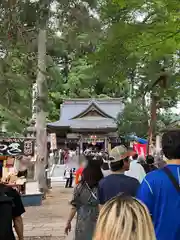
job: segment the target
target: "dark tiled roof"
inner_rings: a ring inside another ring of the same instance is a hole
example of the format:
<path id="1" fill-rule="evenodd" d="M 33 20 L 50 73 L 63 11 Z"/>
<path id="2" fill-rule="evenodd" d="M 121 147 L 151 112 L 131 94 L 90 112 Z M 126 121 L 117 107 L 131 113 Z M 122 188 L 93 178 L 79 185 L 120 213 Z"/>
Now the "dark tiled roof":
<path id="1" fill-rule="evenodd" d="M 88 118 L 90 119 L 79 119 L 73 120 L 70 127 L 73 129 L 81 129 L 79 128 L 88 129 L 97 129 L 112 128 L 116 128 L 116 122 L 112 119 L 100 118 L 102 119 L 92 119 Z"/>
<path id="2" fill-rule="evenodd" d="M 74 99 L 70 100 L 65 100 L 63 104 L 61 106 L 60 113 L 61 111 L 60 120 L 58 121 L 53 123 L 49 123 L 47 127 L 65 127 L 70 126 L 68 127 L 76 129 L 81 128 L 88 129 L 95 128 L 93 129 L 100 128 L 115 128 L 116 126 L 114 119 L 116 119 L 118 114 L 122 112 L 123 108 L 123 103 L 122 105 L 121 99 Z M 91 104 L 93 104 L 97 105 L 99 109 L 107 115 L 111 117 L 112 118 L 95 117 L 87 119 L 88 118 L 71 119 L 76 116 L 77 116 L 85 111 Z"/>

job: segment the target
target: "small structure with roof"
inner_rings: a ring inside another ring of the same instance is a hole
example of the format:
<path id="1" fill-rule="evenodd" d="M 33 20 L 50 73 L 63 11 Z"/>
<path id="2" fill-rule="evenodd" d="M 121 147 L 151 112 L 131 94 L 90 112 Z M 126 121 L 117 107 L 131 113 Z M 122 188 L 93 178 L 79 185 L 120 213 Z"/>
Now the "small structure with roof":
<path id="1" fill-rule="evenodd" d="M 48 132 L 56 133 L 57 137 L 57 143 L 62 146 L 63 143 L 65 143 L 69 146 L 76 145 L 80 146 L 80 149 L 84 149 L 87 144 L 97 145 L 107 149 L 109 143 L 119 143 L 117 131 L 117 115 L 123 111 L 124 106 L 121 99 L 110 99 L 75 99 L 65 100 L 61 106 L 60 111 L 60 118 L 57 122 L 48 123 L 47 126 Z"/>

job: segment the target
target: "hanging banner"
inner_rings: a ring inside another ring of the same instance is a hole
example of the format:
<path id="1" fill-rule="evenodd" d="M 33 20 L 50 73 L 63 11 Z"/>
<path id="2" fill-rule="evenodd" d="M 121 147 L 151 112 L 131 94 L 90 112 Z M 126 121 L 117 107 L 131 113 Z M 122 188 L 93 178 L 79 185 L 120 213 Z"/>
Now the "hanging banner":
<path id="1" fill-rule="evenodd" d="M 0 139 L 0 156 L 15 156 L 22 155 L 29 156 L 34 155 L 34 140 L 26 138 L 3 138 L 5 139 Z"/>
<path id="2" fill-rule="evenodd" d="M 51 149 L 50 147 L 51 150 L 56 150 L 57 148 L 57 143 L 56 134 L 55 133 L 51 133 L 50 136 Z"/>
<path id="3" fill-rule="evenodd" d="M 139 156 L 141 156 L 146 157 L 147 151 L 147 144 L 134 143 L 133 146 L 134 151 L 136 151 Z"/>

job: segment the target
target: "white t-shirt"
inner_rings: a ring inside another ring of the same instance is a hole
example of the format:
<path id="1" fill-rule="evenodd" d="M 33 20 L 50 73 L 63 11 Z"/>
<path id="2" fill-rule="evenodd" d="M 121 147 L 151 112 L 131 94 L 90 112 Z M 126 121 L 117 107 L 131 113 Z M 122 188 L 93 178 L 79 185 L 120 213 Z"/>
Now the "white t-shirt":
<path id="1" fill-rule="evenodd" d="M 65 178 L 70 178 L 70 170 L 68 169 L 66 170 L 65 171 Z"/>
<path id="2" fill-rule="evenodd" d="M 144 169 L 141 165 L 141 164 L 136 161 L 138 160 L 132 160 L 130 164 L 130 168 L 128 172 L 127 170 L 125 173 L 125 175 L 136 178 L 140 183 L 141 183 L 146 175 L 146 173 Z"/>
<path id="3" fill-rule="evenodd" d="M 109 176 L 111 174 L 111 170 L 105 170 L 101 169 L 104 177 Z"/>

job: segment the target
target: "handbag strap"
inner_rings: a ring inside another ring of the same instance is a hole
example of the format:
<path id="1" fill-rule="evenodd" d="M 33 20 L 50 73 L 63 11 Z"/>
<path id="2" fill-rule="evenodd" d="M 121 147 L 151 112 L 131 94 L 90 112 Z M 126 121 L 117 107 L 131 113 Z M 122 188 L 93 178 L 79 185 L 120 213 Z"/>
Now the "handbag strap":
<path id="1" fill-rule="evenodd" d="M 97 200 L 97 197 L 94 193 L 89 186 L 87 182 L 85 182 L 86 186 L 89 191 L 91 195 L 91 197 L 92 195 L 94 199 Z"/>
<path id="2" fill-rule="evenodd" d="M 169 168 L 168 167 L 164 167 L 162 170 L 164 171 L 172 183 L 176 190 L 180 193 L 180 186 L 176 179 Z"/>

